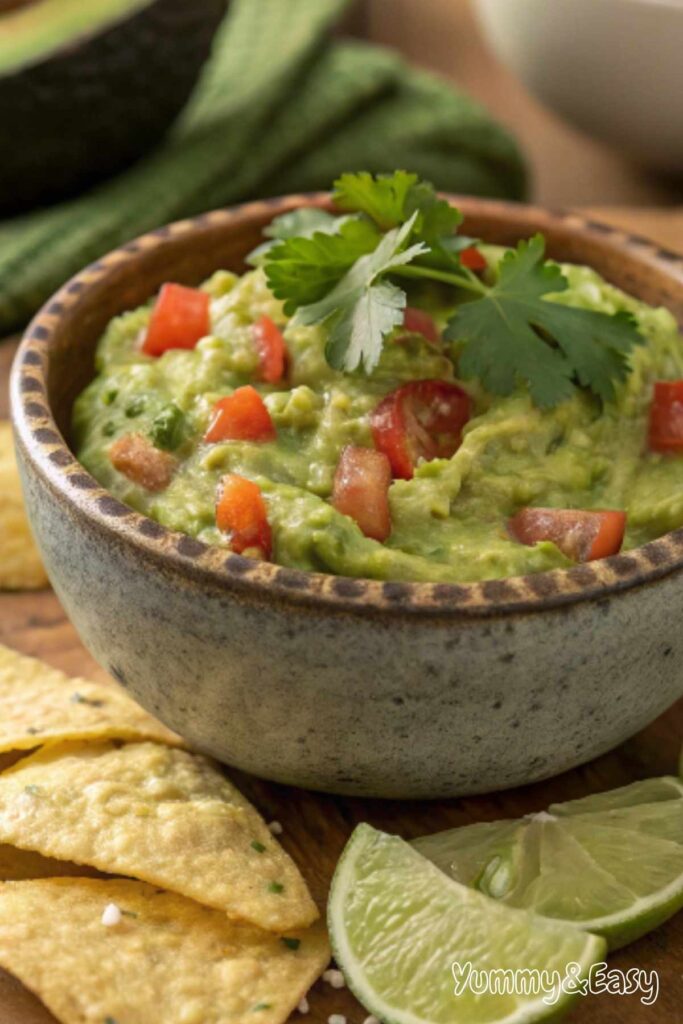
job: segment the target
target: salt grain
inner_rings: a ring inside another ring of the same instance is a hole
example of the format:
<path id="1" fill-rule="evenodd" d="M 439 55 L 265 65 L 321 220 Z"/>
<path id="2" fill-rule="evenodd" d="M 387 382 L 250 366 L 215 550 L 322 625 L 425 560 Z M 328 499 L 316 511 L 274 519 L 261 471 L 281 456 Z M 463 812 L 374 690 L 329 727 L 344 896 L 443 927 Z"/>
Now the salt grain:
<path id="1" fill-rule="evenodd" d="M 346 1024 L 346 1017 L 343 1015 L 337 1014 L 333 1014 L 328 1017 L 328 1024 Z"/>
<path id="2" fill-rule="evenodd" d="M 280 822 L 276 821 L 269 822 L 268 828 L 273 835 L 279 835 L 283 833 L 283 828 Z"/>
<path id="3" fill-rule="evenodd" d="M 102 915 L 101 922 L 105 927 L 113 927 L 119 925 L 122 919 L 122 915 L 118 906 L 113 903 L 109 903 L 105 908 Z"/>
<path id="4" fill-rule="evenodd" d="M 298 1005 L 298 1012 L 302 1014 L 308 1014 L 310 1007 L 307 998 L 303 997 Z"/>
<path id="5" fill-rule="evenodd" d="M 343 974 L 340 970 L 330 969 L 324 972 L 322 976 L 324 981 L 332 986 L 333 988 L 338 989 L 345 987 L 345 979 Z"/>
<path id="6" fill-rule="evenodd" d="M 545 811 L 539 811 L 541 812 L 534 813 L 527 816 L 527 820 L 534 822 L 552 822 L 557 820 L 556 816 L 552 814 Z"/>
<path id="7" fill-rule="evenodd" d="M 362 1024 L 379 1024 L 379 1019 L 372 1015 L 367 1016 Z"/>

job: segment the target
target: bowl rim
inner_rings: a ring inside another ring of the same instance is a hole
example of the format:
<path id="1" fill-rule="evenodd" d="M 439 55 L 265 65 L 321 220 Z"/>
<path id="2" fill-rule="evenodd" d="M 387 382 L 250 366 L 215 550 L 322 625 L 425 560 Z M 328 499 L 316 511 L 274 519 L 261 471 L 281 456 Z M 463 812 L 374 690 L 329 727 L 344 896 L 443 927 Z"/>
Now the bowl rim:
<path id="1" fill-rule="evenodd" d="M 300 570 L 245 558 L 171 530 L 123 504 L 97 482 L 75 458 L 54 419 L 48 399 L 47 376 L 49 346 L 58 325 L 76 307 L 85 290 L 104 283 L 112 269 L 136 262 L 140 254 L 166 246 L 171 240 L 267 219 L 302 205 L 330 205 L 329 193 L 305 193 L 251 202 L 202 214 L 151 231 L 97 259 L 65 283 L 41 308 L 27 327 L 13 363 L 10 382 L 11 412 L 18 452 L 58 498 L 86 519 L 96 531 L 133 548 L 142 564 L 173 569 L 214 595 L 239 594 L 241 600 L 329 612 L 432 619 L 448 623 L 460 618 L 482 618 L 557 610 L 586 601 L 608 602 L 613 595 L 648 585 L 683 568 L 683 527 L 645 545 L 595 562 L 533 574 L 469 583 L 436 583 L 371 580 Z M 448 194 L 447 198 L 468 215 L 493 217 L 517 224 L 522 217 L 532 225 L 527 231 L 563 228 L 576 241 L 590 241 L 618 255 L 626 252 L 668 279 L 683 297 L 683 257 L 650 241 L 571 211 L 553 211 L 537 206 Z"/>

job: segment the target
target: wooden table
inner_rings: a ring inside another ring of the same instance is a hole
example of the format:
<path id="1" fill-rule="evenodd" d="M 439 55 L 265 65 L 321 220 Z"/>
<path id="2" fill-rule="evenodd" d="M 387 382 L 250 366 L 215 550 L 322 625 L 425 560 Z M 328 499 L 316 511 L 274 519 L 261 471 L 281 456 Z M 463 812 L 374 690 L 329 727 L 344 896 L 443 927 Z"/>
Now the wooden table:
<path id="1" fill-rule="evenodd" d="M 622 785 L 648 776 L 675 772 L 683 733 L 683 700 L 651 726 L 612 753 L 559 778 L 522 789 L 484 797 L 438 802 L 388 802 L 327 797 L 262 782 L 235 773 L 236 781 L 269 820 L 277 819 L 284 825 L 283 843 L 300 865 L 322 907 L 337 857 L 354 825 L 363 820 L 408 838 L 432 831 L 478 821 L 517 816 L 542 809 L 551 803 Z M 642 1006 L 636 996 L 624 997 L 609 996 L 591 997 L 572 1011 L 571 1020 L 579 1024 L 683 1024 L 683 914 L 611 958 L 611 963 L 624 969 L 633 966 L 660 972 L 660 997 L 653 1007 Z M 0 595 L 0 641 L 28 654 L 37 655 L 65 671 L 104 680 L 106 676 L 85 651 L 54 595 L 49 592 Z M 9 976 L 0 971 L 0 1024 L 55 1024 L 53 1018 L 32 995 Z M 338 991 L 319 981 L 310 997 L 310 1024 L 325 1024 L 330 1013 L 343 1013 L 350 1024 L 361 1024 L 366 1014 L 346 990 Z M 656 214 L 608 211 L 608 215 L 624 226 L 664 238 L 663 226 Z M 14 346 L 11 341 L 0 345 L 0 417 L 7 415 L 5 382 Z M 683 249 L 683 234 L 666 241 Z M 143 1024 L 164 1024 L 162 1020 Z"/>

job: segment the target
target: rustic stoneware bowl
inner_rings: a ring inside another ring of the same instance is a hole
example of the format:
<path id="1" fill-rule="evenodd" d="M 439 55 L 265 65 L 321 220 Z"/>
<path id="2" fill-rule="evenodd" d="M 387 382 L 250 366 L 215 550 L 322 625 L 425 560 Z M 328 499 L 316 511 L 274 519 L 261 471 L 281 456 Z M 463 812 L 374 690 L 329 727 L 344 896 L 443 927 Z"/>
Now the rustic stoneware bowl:
<path id="1" fill-rule="evenodd" d="M 525 577 L 462 586 L 376 582 L 301 572 L 251 561 L 163 528 L 112 498 L 78 463 L 68 446 L 71 403 L 92 376 L 95 345 L 109 318 L 148 299 L 166 279 L 195 285 L 220 266 L 241 270 L 243 256 L 259 241 L 261 229 L 273 216 L 312 199 L 296 196 L 212 213 L 158 230 L 110 254 L 75 277 L 36 315 L 19 350 L 12 376 L 12 403 L 19 459 L 31 522 L 57 595 L 93 656 L 146 707 L 195 746 L 234 766 L 280 782 L 336 792 L 406 798 L 469 794 L 523 784 L 566 770 L 611 748 L 647 724 L 683 693 L 683 530 L 602 562 Z M 572 214 L 556 214 L 532 207 L 462 199 L 466 233 L 506 244 L 542 230 L 554 258 L 591 264 L 609 280 L 653 304 L 665 304 L 683 321 L 683 260 L 650 244 Z"/>

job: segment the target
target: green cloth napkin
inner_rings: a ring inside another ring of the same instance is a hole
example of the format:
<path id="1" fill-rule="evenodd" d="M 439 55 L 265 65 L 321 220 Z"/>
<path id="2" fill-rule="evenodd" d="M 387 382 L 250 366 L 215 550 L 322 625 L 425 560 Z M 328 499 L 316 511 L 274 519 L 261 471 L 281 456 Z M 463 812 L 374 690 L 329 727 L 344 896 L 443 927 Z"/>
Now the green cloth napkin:
<path id="1" fill-rule="evenodd" d="M 75 272 L 115 246 L 164 223 L 245 199 L 294 191 L 328 188 L 335 175 L 345 170 L 390 171 L 398 167 L 414 170 L 444 190 L 519 199 L 525 192 L 525 166 L 514 140 L 479 106 L 446 83 L 426 73 L 412 70 L 394 53 L 358 42 L 329 42 L 329 31 L 346 6 L 346 0 L 234 0 L 217 37 L 212 58 L 192 99 L 163 146 L 124 173 L 74 200 L 0 224 L 0 335 L 20 328 L 50 294 Z"/>

